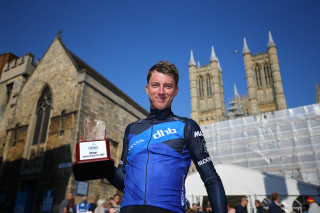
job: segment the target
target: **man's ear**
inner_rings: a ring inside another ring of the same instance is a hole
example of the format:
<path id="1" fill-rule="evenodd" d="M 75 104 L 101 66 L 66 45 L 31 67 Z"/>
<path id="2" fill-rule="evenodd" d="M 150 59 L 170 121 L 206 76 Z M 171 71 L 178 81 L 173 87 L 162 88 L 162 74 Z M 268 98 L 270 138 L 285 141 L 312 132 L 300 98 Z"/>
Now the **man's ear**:
<path id="1" fill-rule="evenodd" d="M 147 88 L 149 88 L 148 84 L 145 85 L 146 92 L 149 96 L 149 89 Z"/>
<path id="2" fill-rule="evenodd" d="M 176 86 L 175 91 L 175 95 L 173 96 L 176 96 L 178 92 L 179 88 L 180 87 Z"/>

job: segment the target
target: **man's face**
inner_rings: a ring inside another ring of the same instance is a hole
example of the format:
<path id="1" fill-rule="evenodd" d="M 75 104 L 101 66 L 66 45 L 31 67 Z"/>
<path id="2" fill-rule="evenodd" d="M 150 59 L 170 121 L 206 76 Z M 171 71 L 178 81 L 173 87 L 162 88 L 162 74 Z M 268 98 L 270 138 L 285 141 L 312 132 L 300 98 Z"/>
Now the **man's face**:
<path id="1" fill-rule="evenodd" d="M 247 206 L 248 204 L 248 198 L 244 198 L 243 201 L 243 206 Z"/>
<path id="2" fill-rule="evenodd" d="M 261 205 L 257 202 L 255 202 L 255 206 L 258 207 Z"/>
<path id="3" fill-rule="evenodd" d="M 149 97 L 150 104 L 152 109 L 162 110 L 171 107 L 174 97 L 177 95 L 179 87 L 175 86 L 175 82 L 173 76 L 168 74 L 164 74 L 156 71 L 153 71 L 148 83 L 146 86 L 146 91 Z"/>
<path id="4" fill-rule="evenodd" d="M 114 201 L 118 203 L 120 201 L 120 197 L 121 196 L 117 195 L 114 197 Z"/>
<path id="5" fill-rule="evenodd" d="M 73 194 L 71 193 L 69 193 L 67 197 L 68 200 L 71 200 L 73 198 Z"/>
<path id="6" fill-rule="evenodd" d="M 193 210 L 197 210 L 197 205 L 193 205 L 192 208 Z"/>

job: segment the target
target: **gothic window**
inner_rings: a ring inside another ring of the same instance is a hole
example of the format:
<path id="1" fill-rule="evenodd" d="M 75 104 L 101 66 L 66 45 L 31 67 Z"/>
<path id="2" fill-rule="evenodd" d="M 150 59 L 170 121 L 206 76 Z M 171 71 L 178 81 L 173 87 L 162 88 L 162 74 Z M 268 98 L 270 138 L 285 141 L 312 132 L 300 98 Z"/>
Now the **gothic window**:
<path id="1" fill-rule="evenodd" d="M 271 88 L 272 86 L 272 75 L 271 70 L 269 65 L 265 65 L 264 68 L 264 72 L 265 76 L 266 86 L 267 88 Z"/>
<path id="2" fill-rule="evenodd" d="M 255 67 L 255 71 L 256 77 L 257 87 L 258 89 L 262 88 L 261 76 L 260 71 L 260 67 L 258 65 Z"/>
<path id="3" fill-rule="evenodd" d="M 65 122 L 66 119 L 65 116 L 65 110 L 63 110 L 60 117 L 60 125 L 59 134 L 61 137 L 64 133 L 65 125 L 66 120 Z"/>
<path id="4" fill-rule="evenodd" d="M 199 96 L 201 99 L 204 95 L 204 84 L 203 79 L 201 76 L 199 79 Z"/>
<path id="5" fill-rule="evenodd" d="M 36 111 L 36 124 L 33 142 L 32 145 L 40 144 L 44 142 L 45 144 L 48 127 L 50 115 L 51 107 L 51 95 L 50 91 L 48 87 L 46 87 L 43 91 L 38 103 Z"/>
<path id="6" fill-rule="evenodd" d="M 206 78 L 207 92 L 207 96 L 211 96 L 212 94 L 211 81 L 211 77 L 208 75 Z"/>
<path id="7" fill-rule="evenodd" d="M 11 83 L 7 85 L 7 95 L 6 93 L 7 96 L 6 103 L 9 103 L 10 98 L 12 91 L 13 87 L 13 83 Z"/>

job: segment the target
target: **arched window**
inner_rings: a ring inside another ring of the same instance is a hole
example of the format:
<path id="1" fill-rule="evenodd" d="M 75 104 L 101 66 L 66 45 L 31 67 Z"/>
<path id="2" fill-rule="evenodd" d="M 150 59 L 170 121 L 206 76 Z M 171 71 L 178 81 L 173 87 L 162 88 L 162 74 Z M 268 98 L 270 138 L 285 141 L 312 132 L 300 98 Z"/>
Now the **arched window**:
<path id="1" fill-rule="evenodd" d="M 272 75 L 271 71 L 270 66 L 266 64 L 264 67 L 264 71 L 265 77 L 266 86 L 267 88 L 271 88 L 272 86 L 272 82 L 273 84 L 272 79 Z"/>
<path id="2" fill-rule="evenodd" d="M 260 67 L 258 64 L 255 68 L 255 72 L 256 76 L 257 87 L 258 89 L 262 88 L 261 76 L 260 71 Z"/>
<path id="3" fill-rule="evenodd" d="M 203 83 L 204 85 L 203 79 L 201 76 L 199 79 L 199 96 L 201 99 L 204 95 L 204 86 Z"/>
<path id="4" fill-rule="evenodd" d="M 45 143 L 48 127 L 51 109 L 52 102 L 50 89 L 47 86 L 43 91 L 41 96 L 38 102 L 36 112 L 36 125 L 35 129 L 33 142 L 32 145 L 40 144 L 41 143 Z"/>
<path id="5" fill-rule="evenodd" d="M 207 96 L 211 96 L 212 94 L 211 79 L 212 78 L 208 75 L 206 78 L 207 93 Z"/>

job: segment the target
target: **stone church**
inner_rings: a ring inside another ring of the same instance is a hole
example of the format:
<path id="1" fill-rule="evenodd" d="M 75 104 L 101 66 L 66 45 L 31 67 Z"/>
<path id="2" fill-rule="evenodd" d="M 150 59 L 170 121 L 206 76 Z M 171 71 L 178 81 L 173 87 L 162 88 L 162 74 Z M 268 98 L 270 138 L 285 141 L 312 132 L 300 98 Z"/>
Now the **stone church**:
<path id="1" fill-rule="evenodd" d="M 281 77 L 276 44 L 274 42 L 270 31 L 267 51 L 253 55 L 249 50 L 245 37 L 243 47 L 243 54 L 245 69 L 247 84 L 248 94 L 240 97 L 235 86 L 235 96 L 230 103 L 226 114 L 222 77 L 222 70 L 218 58 L 215 53 L 213 45 L 211 51 L 210 64 L 204 66 L 196 65 L 192 50 L 189 65 L 190 90 L 191 98 L 191 117 L 201 125 L 245 116 L 261 114 L 267 112 L 286 109 L 286 102 Z"/>
<path id="2" fill-rule="evenodd" d="M 22 57 L 17 57 L 10 53 L 0 55 L 1 64 L 0 93 L 0 193 L 1 211 L 13 212 L 17 207 L 16 203 L 24 206 L 26 212 L 58 211 L 60 203 L 65 197 L 67 193 L 71 192 L 75 193 L 75 202 L 79 203 L 82 196 L 87 192 L 89 200 L 101 198 L 107 199 L 117 192 L 115 188 L 109 184 L 106 179 L 100 180 L 88 181 L 80 192 L 78 184 L 74 179 L 71 165 L 75 160 L 76 144 L 83 132 L 82 126 L 84 119 L 88 117 L 97 119 L 105 122 L 110 142 L 111 156 L 115 161 L 115 165 L 119 163 L 122 147 L 122 140 L 126 125 L 147 116 L 148 112 L 68 49 L 62 41 L 61 36 L 57 35 L 41 59 L 34 62 L 34 56 L 29 53 Z"/>

